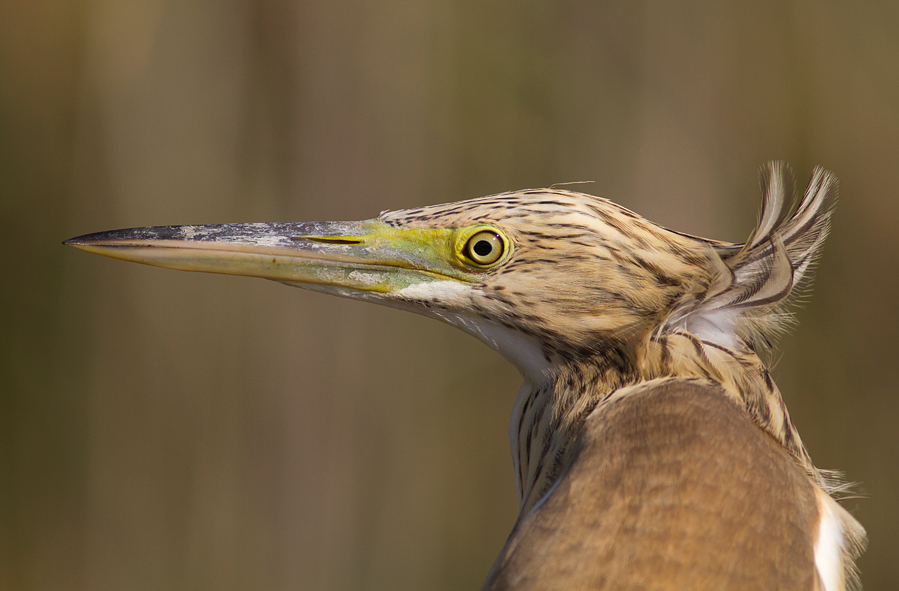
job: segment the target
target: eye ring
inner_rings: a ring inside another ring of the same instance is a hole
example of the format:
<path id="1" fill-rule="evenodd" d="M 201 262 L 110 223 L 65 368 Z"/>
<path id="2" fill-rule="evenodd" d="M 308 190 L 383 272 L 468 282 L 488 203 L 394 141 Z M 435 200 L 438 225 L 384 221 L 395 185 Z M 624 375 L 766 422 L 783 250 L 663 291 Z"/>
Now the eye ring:
<path id="1" fill-rule="evenodd" d="M 483 229 L 470 236 L 465 244 L 463 251 L 464 255 L 477 266 L 486 267 L 493 265 L 502 259 L 507 250 L 507 244 L 503 237 L 498 231 L 491 229 Z"/>

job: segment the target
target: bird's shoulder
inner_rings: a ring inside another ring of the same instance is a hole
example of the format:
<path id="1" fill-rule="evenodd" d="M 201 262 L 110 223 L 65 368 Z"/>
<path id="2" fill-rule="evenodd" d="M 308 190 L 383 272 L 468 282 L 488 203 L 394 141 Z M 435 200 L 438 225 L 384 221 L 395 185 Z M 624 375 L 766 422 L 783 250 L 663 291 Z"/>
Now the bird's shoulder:
<path id="1" fill-rule="evenodd" d="M 569 468 L 549 494 L 517 524 L 485 585 L 485 589 L 607 589 L 624 590 L 709 589 L 815 589 L 817 585 L 814 551 L 818 514 L 815 484 L 775 440 L 751 422 L 743 411 L 717 385 L 699 380 L 667 379 L 636 386 L 626 395 L 596 410 L 588 417 Z"/>

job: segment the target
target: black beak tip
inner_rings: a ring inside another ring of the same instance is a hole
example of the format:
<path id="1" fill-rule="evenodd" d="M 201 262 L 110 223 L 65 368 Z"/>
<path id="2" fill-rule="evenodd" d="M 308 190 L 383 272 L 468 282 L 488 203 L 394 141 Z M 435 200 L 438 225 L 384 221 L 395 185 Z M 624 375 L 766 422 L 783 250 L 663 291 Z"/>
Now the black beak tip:
<path id="1" fill-rule="evenodd" d="M 115 232 L 97 232 L 73 237 L 63 241 L 62 245 L 75 247 L 79 247 L 98 243 L 107 242 L 113 240 L 117 237 Z"/>
<path id="2" fill-rule="evenodd" d="M 78 247 L 94 240 L 99 236 L 96 234 L 87 234 L 67 239 L 62 242 L 62 245 L 76 247 Z"/>
<path id="3" fill-rule="evenodd" d="M 86 234 L 70 238 L 62 242 L 63 245 L 77 247 L 93 243 L 104 242 L 111 242 L 118 239 L 128 238 L 130 234 L 134 233 L 133 229 L 129 230 L 122 230 L 106 231 Z"/>

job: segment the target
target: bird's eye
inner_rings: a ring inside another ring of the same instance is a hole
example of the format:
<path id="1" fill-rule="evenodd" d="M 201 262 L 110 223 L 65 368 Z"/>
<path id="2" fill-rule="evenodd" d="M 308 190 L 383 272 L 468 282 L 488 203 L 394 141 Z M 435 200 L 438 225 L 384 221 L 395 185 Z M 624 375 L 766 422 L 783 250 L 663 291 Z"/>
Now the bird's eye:
<path id="1" fill-rule="evenodd" d="M 487 230 L 483 230 L 478 232 L 469 238 L 465 246 L 464 253 L 469 259 L 478 265 L 483 266 L 488 266 L 493 264 L 500 260 L 504 254 L 506 249 L 504 239 L 495 231 Z"/>

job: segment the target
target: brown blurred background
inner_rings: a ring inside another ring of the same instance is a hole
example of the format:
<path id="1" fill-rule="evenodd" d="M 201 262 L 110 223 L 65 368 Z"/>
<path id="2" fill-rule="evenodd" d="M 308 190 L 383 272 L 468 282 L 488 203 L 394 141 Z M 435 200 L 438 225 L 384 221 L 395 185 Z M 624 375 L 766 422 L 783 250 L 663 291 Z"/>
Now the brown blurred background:
<path id="1" fill-rule="evenodd" d="M 753 226 L 760 198 L 755 169 L 771 157 L 790 161 L 803 188 L 814 164 L 826 165 L 841 177 L 841 201 L 812 296 L 799 312 L 800 327 L 782 341 L 775 375 L 813 457 L 820 467 L 843 469 L 867 497 L 846 503 L 870 532 L 870 548 L 860 563 L 867 589 L 899 588 L 899 360 L 897 356 L 899 265 L 899 3 L 842 1 L 640 2 L 469 0 L 297 1 L 261 0 L 6 0 L 0 4 L 0 204 L 2 247 L 0 418 L 0 590 L 300 589 L 321 590 L 478 589 L 516 515 L 507 425 L 519 377 L 482 344 L 433 320 L 251 279 L 179 273 L 103 259 L 60 246 L 62 239 L 83 233 L 141 225 L 370 218 L 382 211 L 569 181 L 595 180 L 585 190 L 617 201 L 670 228 L 740 242 Z"/>

